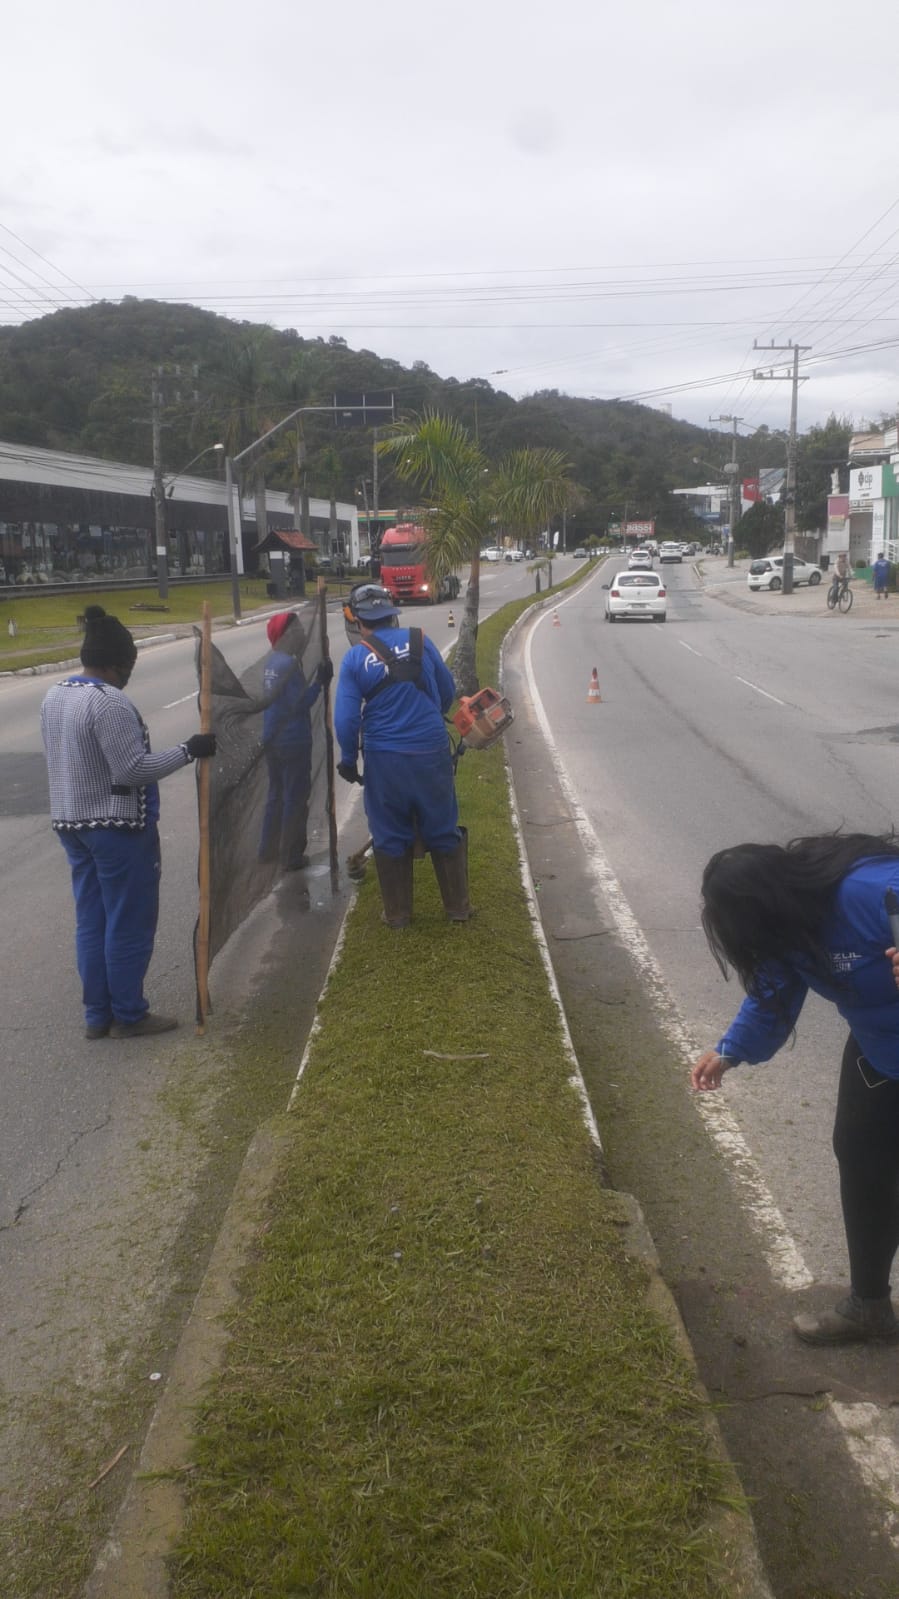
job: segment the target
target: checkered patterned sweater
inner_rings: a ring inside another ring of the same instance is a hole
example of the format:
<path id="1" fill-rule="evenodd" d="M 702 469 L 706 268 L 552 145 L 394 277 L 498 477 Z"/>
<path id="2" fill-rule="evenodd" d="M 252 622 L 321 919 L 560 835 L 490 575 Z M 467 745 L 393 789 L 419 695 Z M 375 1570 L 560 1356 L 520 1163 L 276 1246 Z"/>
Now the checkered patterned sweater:
<path id="1" fill-rule="evenodd" d="M 75 677 L 55 685 L 47 694 L 41 707 L 41 730 L 48 764 L 52 826 L 56 830 L 108 827 L 130 830 L 142 829 L 159 814 L 156 782 L 190 762 L 185 745 L 179 745 L 156 754 L 151 753 L 148 731 L 137 709 L 121 690 L 106 684 Z"/>

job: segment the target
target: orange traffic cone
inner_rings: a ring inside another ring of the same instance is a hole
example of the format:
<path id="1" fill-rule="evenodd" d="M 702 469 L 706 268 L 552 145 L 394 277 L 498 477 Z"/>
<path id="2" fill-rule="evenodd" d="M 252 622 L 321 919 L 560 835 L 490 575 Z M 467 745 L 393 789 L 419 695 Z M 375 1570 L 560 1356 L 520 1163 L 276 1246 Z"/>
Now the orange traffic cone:
<path id="1" fill-rule="evenodd" d="M 447 620 L 447 626 L 450 628 L 454 628 L 455 626 L 454 618 L 452 610 L 450 609 Z"/>
<path id="2" fill-rule="evenodd" d="M 560 627 L 561 625 L 559 617 L 557 611 L 554 610 L 553 615 L 553 621 L 552 623 L 553 627 Z"/>
<path id="3" fill-rule="evenodd" d="M 593 667 L 587 697 L 588 703 L 601 703 L 602 699 L 597 668 Z"/>

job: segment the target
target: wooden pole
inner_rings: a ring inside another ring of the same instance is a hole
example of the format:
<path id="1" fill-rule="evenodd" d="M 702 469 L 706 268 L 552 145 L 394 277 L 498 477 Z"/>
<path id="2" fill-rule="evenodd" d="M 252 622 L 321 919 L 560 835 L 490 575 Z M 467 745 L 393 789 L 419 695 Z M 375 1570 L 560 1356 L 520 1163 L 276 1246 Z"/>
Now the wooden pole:
<path id="1" fill-rule="evenodd" d="M 325 684 L 323 691 L 324 717 L 326 749 L 326 771 L 330 877 L 332 893 L 337 893 L 339 885 L 339 868 L 336 808 L 333 725 L 331 703 L 330 684 Z M 322 660 L 331 660 L 327 627 L 326 600 L 327 587 L 324 578 L 318 577 L 317 584 L 321 638 Z"/>
<path id="2" fill-rule="evenodd" d="M 209 964 L 211 875 L 209 818 L 210 812 L 210 762 L 204 759 L 198 762 L 197 784 L 198 790 L 199 855 L 198 868 L 199 906 L 195 955 L 197 998 L 197 1034 L 203 1034 L 210 1005 L 208 983 Z M 200 655 L 200 683 L 199 704 L 201 733 L 212 733 L 212 682 L 211 609 L 208 601 L 203 604 Z"/>

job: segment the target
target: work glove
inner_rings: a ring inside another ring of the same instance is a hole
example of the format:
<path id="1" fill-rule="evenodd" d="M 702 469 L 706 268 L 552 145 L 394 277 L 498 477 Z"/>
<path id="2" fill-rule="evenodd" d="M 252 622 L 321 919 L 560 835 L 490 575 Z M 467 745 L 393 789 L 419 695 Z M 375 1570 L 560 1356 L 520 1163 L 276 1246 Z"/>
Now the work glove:
<path id="1" fill-rule="evenodd" d="M 328 658 L 321 661 L 316 670 L 316 677 L 318 684 L 322 687 L 327 686 L 332 681 L 334 673 L 333 662 Z"/>
<path id="2" fill-rule="evenodd" d="M 184 746 L 191 761 L 215 756 L 217 747 L 215 734 L 198 733 L 189 737 Z"/>
<path id="3" fill-rule="evenodd" d="M 362 783 L 363 780 L 358 770 L 358 765 L 357 761 L 350 762 L 346 761 L 341 761 L 337 767 L 337 773 L 343 780 L 349 783 Z"/>

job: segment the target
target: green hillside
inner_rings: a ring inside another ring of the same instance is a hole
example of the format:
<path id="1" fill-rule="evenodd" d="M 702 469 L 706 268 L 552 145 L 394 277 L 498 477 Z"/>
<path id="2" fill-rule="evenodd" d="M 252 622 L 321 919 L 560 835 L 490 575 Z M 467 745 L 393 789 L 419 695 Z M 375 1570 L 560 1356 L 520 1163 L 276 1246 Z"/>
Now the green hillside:
<path id="1" fill-rule="evenodd" d="M 490 457 L 524 445 L 558 447 L 570 457 L 582 498 L 575 511 L 577 537 L 598 533 L 627 506 L 631 517 L 657 517 L 664 532 L 691 526 L 690 516 L 669 491 L 710 475 L 694 458 L 715 465 L 728 457 L 729 439 L 638 404 L 573 397 L 545 390 L 517 401 L 482 379 L 441 378 L 420 361 L 409 368 L 367 350 L 353 350 L 340 338 L 305 340 L 292 331 L 228 319 L 197 307 L 129 298 L 119 303 L 101 303 L 0 329 L 0 439 L 145 464 L 151 461 L 150 397 L 153 369 L 164 368 L 164 469 L 175 473 L 205 446 L 224 439 L 233 454 L 293 407 L 329 403 L 334 390 L 392 390 L 403 413 L 433 406 L 459 417 L 479 438 Z M 371 432 L 337 430 L 329 419 L 311 416 L 304 419 L 311 493 L 351 500 L 372 471 Z M 741 445 L 746 473 L 784 461 L 784 436 L 766 431 Z M 266 463 L 266 479 L 273 488 L 291 488 L 296 478 L 295 443 L 286 435 Z M 395 504 L 401 495 L 387 468 L 382 468 L 380 504 Z M 808 499 L 821 501 L 824 467 L 808 475 Z"/>

